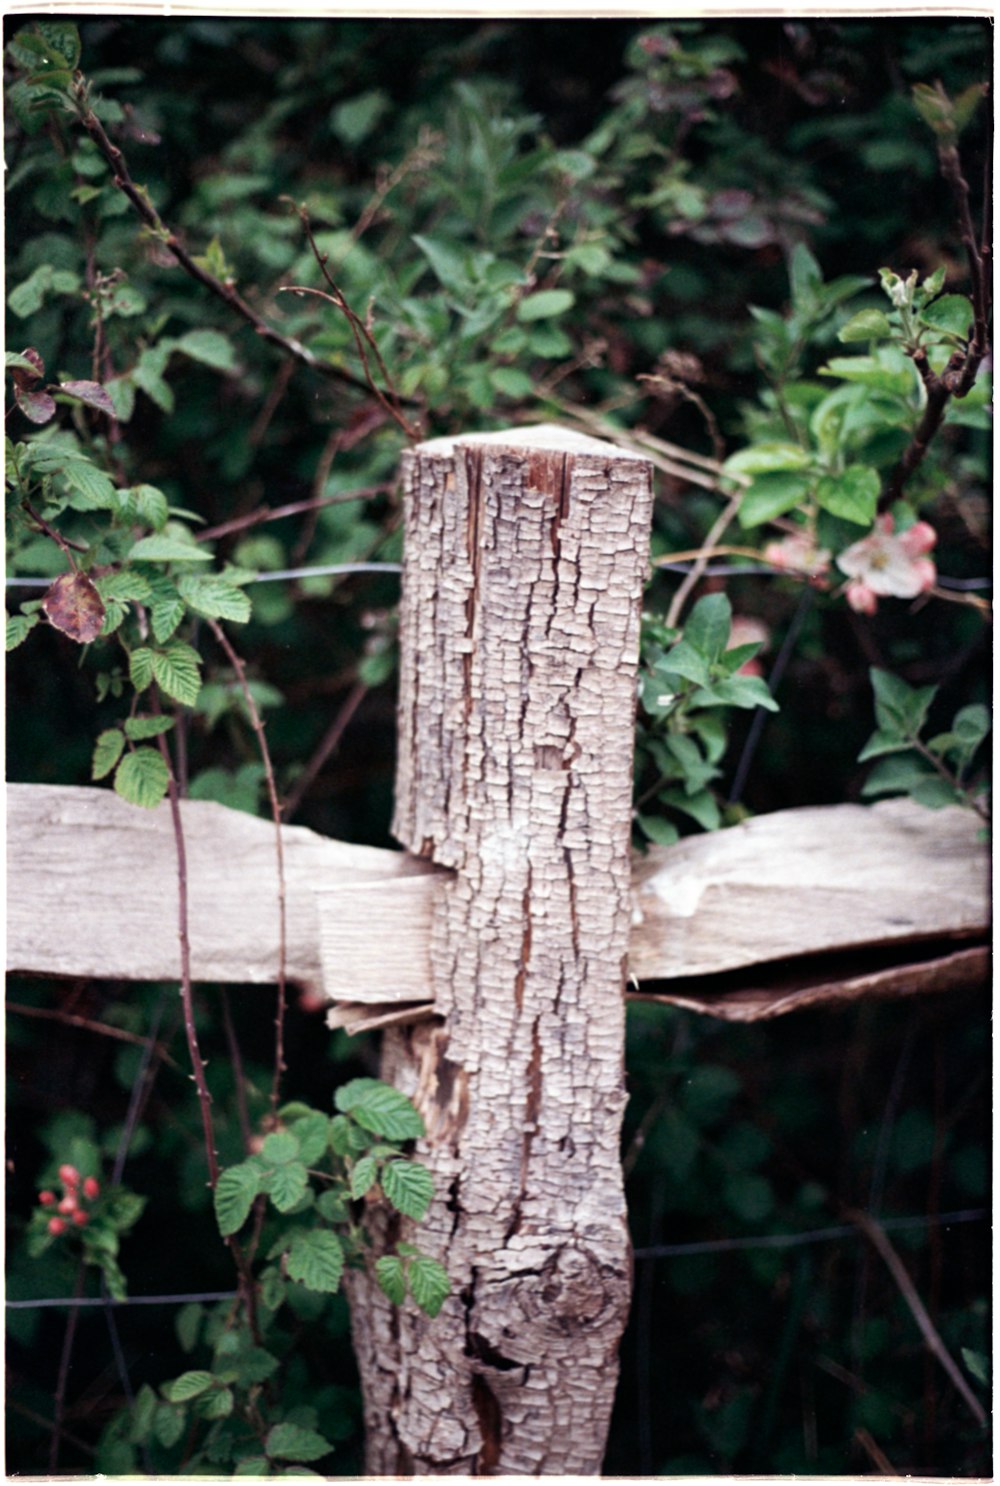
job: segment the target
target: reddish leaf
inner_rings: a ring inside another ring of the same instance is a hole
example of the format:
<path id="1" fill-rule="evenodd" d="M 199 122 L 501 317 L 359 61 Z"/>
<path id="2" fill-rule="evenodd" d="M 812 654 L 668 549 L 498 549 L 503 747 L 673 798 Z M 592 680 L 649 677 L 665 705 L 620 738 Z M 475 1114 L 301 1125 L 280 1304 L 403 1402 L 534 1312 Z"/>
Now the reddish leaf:
<path id="1" fill-rule="evenodd" d="M 105 607 L 93 582 L 82 571 L 62 574 L 51 585 L 42 601 L 42 607 L 52 625 L 80 643 L 85 644 L 94 640 L 100 633 L 105 617 Z"/>
<path id="2" fill-rule="evenodd" d="M 115 417 L 115 409 L 112 399 L 102 385 L 92 381 L 82 380 L 80 381 L 69 381 L 59 384 L 59 390 L 70 395 L 112 417 Z"/>
<path id="3" fill-rule="evenodd" d="M 11 367 L 10 372 L 15 388 L 27 390 L 44 375 L 44 361 L 40 354 L 35 348 L 30 347 L 24 349 L 20 354 L 24 359 L 32 363 L 37 370 L 33 373 L 22 367 Z"/>
<path id="4" fill-rule="evenodd" d="M 15 399 L 25 416 L 35 424 L 43 424 L 53 417 L 56 411 L 56 405 L 49 393 L 43 390 L 31 391 L 15 382 L 14 393 Z M 22 372 L 23 377 L 29 375 Z"/>

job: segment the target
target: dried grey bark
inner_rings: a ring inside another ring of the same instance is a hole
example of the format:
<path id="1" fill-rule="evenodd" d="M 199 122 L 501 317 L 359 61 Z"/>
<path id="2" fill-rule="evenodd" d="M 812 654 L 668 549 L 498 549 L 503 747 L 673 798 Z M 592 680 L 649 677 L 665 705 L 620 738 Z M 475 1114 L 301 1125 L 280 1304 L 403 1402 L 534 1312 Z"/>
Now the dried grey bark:
<path id="1" fill-rule="evenodd" d="M 366 1409 L 371 1473 L 592 1474 L 601 1468 L 617 1373 L 616 1351 L 627 1316 L 631 1266 L 618 1150 L 624 1092 L 623 1011 L 629 924 L 631 778 L 639 618 L 652 500 L 648 462 L 564 430 L 544 428 L 425 444 L 409 455 L 395 835 L 411 850 L 455 872 L 435 907 L 430 949 L 437 1019 L 387 1036 L 384 1073 L 415 1099 L 429 1131 L 419 1150 L 435 1175 L 437 1197 L 415 1240 L 447 1266 L 454 1291 L 434 1322 L 409 1305 L 395 1313 L 366 1275 L 351 1278 L 351 1300 Z M 388 1236 L 383 1216 L 375 1245 Z"/>

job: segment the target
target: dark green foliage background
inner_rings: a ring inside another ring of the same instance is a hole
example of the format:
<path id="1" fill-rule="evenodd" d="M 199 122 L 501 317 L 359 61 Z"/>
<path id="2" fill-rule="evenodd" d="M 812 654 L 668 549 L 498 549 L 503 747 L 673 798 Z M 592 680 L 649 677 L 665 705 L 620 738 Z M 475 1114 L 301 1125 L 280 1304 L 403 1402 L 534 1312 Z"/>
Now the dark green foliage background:
<path id="1" fill-rule="evenodd" d="M 401 387 L 425 399 L 429 435 L 560 413 L 530 390 L 599 338 L 598 364 L 569 370 L 557 394 L 585 409 L 619 397 L 621 421 L 711 454 L 703 418 L 687 401 L 649 398 L 635 381 L 667 350 L 691 354 L 730 451 L 740 444 L 742 408 L 758 387 L 748 303 L 781 309 L 787 299 L 786 252 L 805 240 L 829 277 L 948 265 L 961 292 L 962 256 L 930 137 L 908 101 L 911 84 L 939 78 L 955 93 L 989 71 L 988 23 L 960 19 L 678 22 L 668 28 L 700 64 L 661 93 L 637 22 L 81 19 L 84 70 L 117 105 L 104 120 L 161 213 L 197 255 L 215 237 L 243 292 L 274 324 L 359 374 L 347 328 L 325 305 L 275 293 L 280 284 L 320 282 L 283 194 L 308 203 L 318 232 L 348 234 L 371 198 L 379 165 L 397 165 L 429 127 L 437 158 L 405 178 L 357 249 L 327 237 L 348 298 L 362 316 L 373 294 L 375 335 Z M 738 1030 L 658 1007 L 632 1006 L 629 1017 L 628 1197 L 636 1247 L 830 1227 L 846 1205 L 906 1218 L 984 1205 L 988 1162 L 988 1007 L 974 995 L 797 1016 L 786 1023 Z M 853 1472 L 872 1468 L 857 1431 L 867 1431 L 898 1471 L 958 1476 L 989 1471 L 987 1444 L 921 1339 L 888 1273 L 858 1238 L 808 1246 L 640 1261 L 606 1470 L 613 1473 Z M 21 119 L 8 101 L 7 291 L 45 262 L 84 274 L 86 241 L 101 272 L 124 266 L 147 308 L 108 325 L 119 371 L 161 335 L 212 327 L 232 339 L 235 373 L 172 357 L 158 401 L 140 391 L 127 432 L 128 477 L 152 483 L 214 525 L 257 508 L 308 499 L 327 438 L 371 400 L 299 367 L 257 438 L 282 359 L 179 271 L 154 261 L 112 186 L 85 207 L 72 201 L 71 129 Z M 387 663 L 397 578 L 370 575 L 253 587 L 254 619 L 234 636 L 255 677 L 285 699 L 268 710 L 268 738 L 285 791 L 313 754 L 364 662 L 370 686 L 338 750 L 306 792 L 296 821 L 342 839 L 389 845 L 395 701 Z M 742 798 L 755 811 L 859 798 L 858 751 L 872 729 L 870 664 L 940 687 L 941 726 L 963 702 L 988 700 L 982 620 L 959 605 L 883 606 L 872 620 L 820 599 L 807 618 Z M 15 1236 L 34 1199 L 34 1173 L 84 1109 L 112 1157 L 137 1066 L 137 1050 L 18 1014 L 9 1016 L 10 1297 L 69 1294 L 73 1269 L 24 1261 Z M 230 1288 L 233 1272 L 211 1226 L 190 1083 L 161 1068 L 125 1178 L 151 1201 L 122 1257 L 134 1295 Z M 15 780 L 87 784 L 94 738 L 123 708 L 94 700 L 93 673 L 65 637 L 40 626 L 8 662 L 8 770 Z M 399 556 L 398 497 L 391 486 L 404 438 L 390 422 L 336 456 L 325 492 L 388 483 L 372 501 L 323 509 L 310 540 L 303 516 L 221 539 L 220 553 L 259 568 Z M 485 266 L 442 285 L 412 243 L 413 233 L 524 268 L 570 176 L 558 230 L 608 249 L 562 269 L 577 301 L 537 343 L 496 351 L 507 321 L 470 332 L 468 313 L 499 290 Z M 988 1352 L 988 1228 L 983 1222 L 902 1232 L 894 1239 L 951 1353 Z M 289 1366 L 288 1393 L 319 1408 L 338 1474 L 361 1471 L 355 1380 L 343 1300 L 301 1317 L 301 1360 Z M 941 572 L 974 578 L 989 558 L 968 532 L 988 460 L 987 433 L 946 428 L 916 496 L 936 505 Z M 61 1316 L 12 1312 L 8 1465 L 13 1472 L 44 1470 Z M 97 1311 L 80 1322 L 63 1469 L 135 1469 L 112 1430 L 96 1458 L 89 1451 L 124 1399 Z M 320 1104 L 345 1077 L 374 1070 L 375 1047 L 324 1033 L 316 1014 L 292 1007 L 287 1094 Z M 57 294 L 28 318 L 8 315 L 7 349 L 36 345 L 52 377 L 91 375 L 87 309 Z M 11 1001 L 75 1011 L 143 1035 L 164 988 L 11 982 Z M 197 710 L 188 729 L 188 775 L 195 792 L 218 797 L 255 758 L 254 740 L 233 704 L 215 722 Z M 132 1386 L 174 1375 L 186 1365 L 168 1308 L 118 1312 Z M 233 1073 L 217 991 L 199 994 L 224 1163 L 241 1157 Z M 229 997 L 245 1060 L 252 1116 L 264 1113 L 272 1032 L 269 993 L 234 988 Z M 666 485 L 657 513 L 657 551 L 697 546 L 718 503 Z M 780 642 L 799 602 L 792 588 L 738 577 L 727 586 L 735 609 L 765 617 Z M 634 106 L 592 178 L 580 154 L 608 119 Z M 981 119 L 962 146 L 978 211 L 987 125 Z M 654 580 L 647 606 L 662 615 L 676 579 Z M 730 779 L 747 723 L 736 719 L 725 769 Z M 665 149 L 643 151 L 642 133 L 659 129 Z M 226 679 L 209 642 L 210 679 Z"/>

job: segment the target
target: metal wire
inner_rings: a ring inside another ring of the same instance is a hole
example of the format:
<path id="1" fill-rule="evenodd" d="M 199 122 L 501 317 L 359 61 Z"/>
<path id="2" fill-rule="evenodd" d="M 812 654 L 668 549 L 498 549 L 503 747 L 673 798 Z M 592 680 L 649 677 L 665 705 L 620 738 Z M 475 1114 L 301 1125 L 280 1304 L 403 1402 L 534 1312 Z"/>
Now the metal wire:
<path id="1" fill-rule="evenodd" d="M 855 1225 L 839 1225 L 826 1228 L 787 1234 L 777 1234 L 713 1240 L 692 1243 L 659 1245 L 634 1250 L 636 1260 L 698 1255 L 758 1248 L 791 1248 L 801 1245 L 863 1236 Z M 940 1214 L 933 1218 L 923 1217 L 884 1219 L 879 1222 L 884 1229 L 912 1229 L 985 1220 L 990 1214 L 985 1208 Z"/>

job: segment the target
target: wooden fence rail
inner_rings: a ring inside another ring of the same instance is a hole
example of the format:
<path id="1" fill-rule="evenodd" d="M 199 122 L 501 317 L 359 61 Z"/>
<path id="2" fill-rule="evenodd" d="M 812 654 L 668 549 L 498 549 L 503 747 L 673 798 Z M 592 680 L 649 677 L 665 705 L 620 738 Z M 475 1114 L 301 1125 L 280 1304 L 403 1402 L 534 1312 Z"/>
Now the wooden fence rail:
<path id="1" fill-rule="evenodd" d="M 628 993 L 668 1001 L 722 1018 L 747 1021 L 866 994 L 901 994 L 971 985 L 986 974 L 989 918 L 988 854 L 972 814 L 954 808 L 934 813 L 905 799 L 870 806 L 840 805 L 787 810 L 632 857 Z M 7 970 L 142 981 L 178 978 L 179 956 L 175 917 L 176 863 L 169 809 L 137 810 L 105 788 L 7 785 Z M 331 1025 L 357 1031 L 433 1012 L 429 943 L 435 902 L 449 874 L 408 853 L 344 844 L 299 827 L 282 827 L 287 897 L 287 967 L 289 979 L 327 995 Z M 216 804 L 184 800 L 181 807 L 188 858 L 193 977 L 205 983 L 272 984 L 277 979 L 279 938 L 274 833 L 271 823 Z"/>

